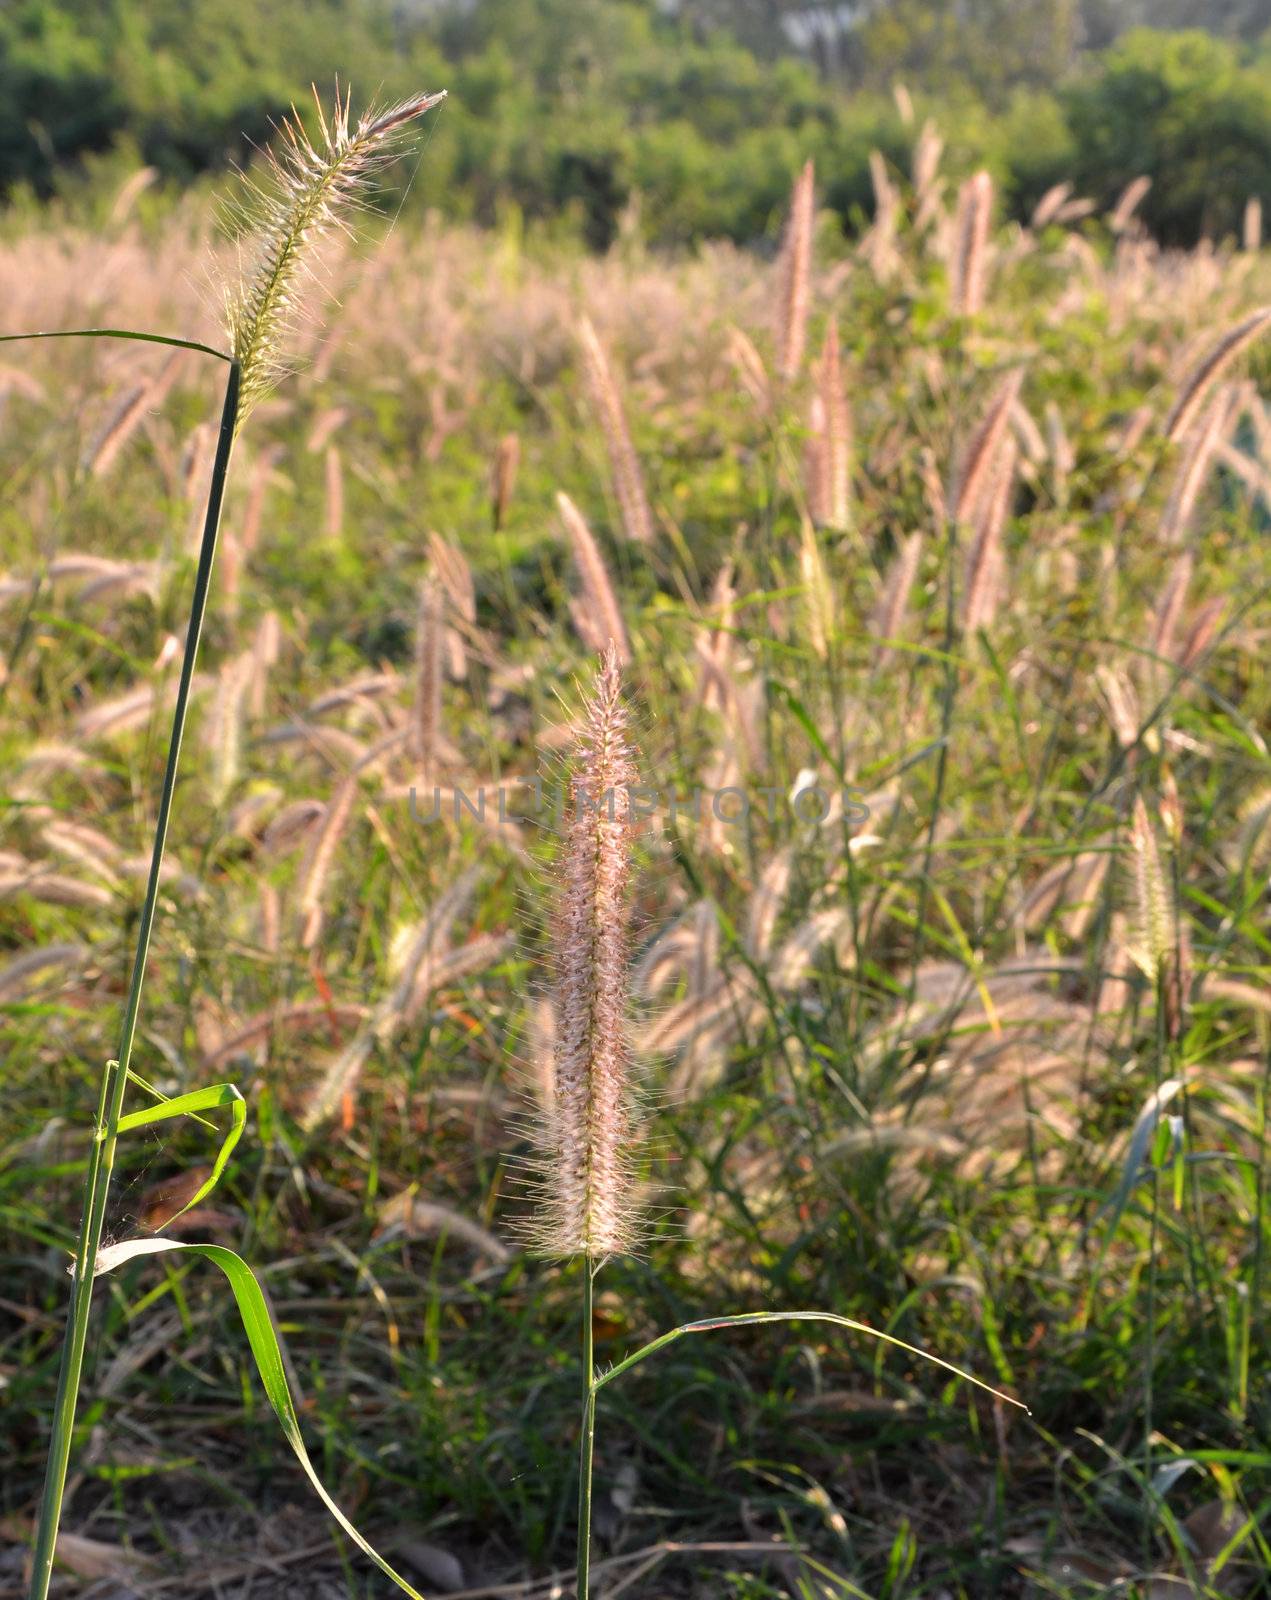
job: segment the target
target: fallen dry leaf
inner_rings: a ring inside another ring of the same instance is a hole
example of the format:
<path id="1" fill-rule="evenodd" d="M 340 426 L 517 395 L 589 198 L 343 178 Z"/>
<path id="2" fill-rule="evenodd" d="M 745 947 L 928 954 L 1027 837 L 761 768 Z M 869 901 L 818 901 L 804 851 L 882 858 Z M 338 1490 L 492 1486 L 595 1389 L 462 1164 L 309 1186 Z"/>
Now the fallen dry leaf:
<path id="1" fill-rule="evenodd" d="M 59 1532 L 56 1550 L 57 1564 L 85 1580 L 112 1579 L 125 1582 L 134 1580 L 153 1570 L 155 1564 L 149 1558 L 120 1546 L 63 1531 Z M 34 1525 L 30 1519 L 10 1517 L 0 1520 L 0 1536 L 14 1543 L 29 1544 L 34 1540 Z"/>

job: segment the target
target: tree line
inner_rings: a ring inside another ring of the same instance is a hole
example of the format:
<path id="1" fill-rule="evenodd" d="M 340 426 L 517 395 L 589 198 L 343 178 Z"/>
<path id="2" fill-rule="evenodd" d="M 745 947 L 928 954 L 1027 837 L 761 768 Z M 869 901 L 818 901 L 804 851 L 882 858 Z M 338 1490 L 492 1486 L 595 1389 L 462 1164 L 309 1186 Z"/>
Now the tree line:
<path id="1" fill-rule="evenodd" d="M 865 0 L 854 6 L 803 0 L 365 0 L 13 0 L 0 14 L 0 193 L 20 202 L 73 190 L 83 169 L 115 150 L 178 183 L 247 158 L 279 112 L 340 69 L 363 97 L 445 84 L 452 96 L 427 150 L 416 197 L 452 216 L 489 223 L 511 215 L 576 228 L 592 247 L 606 247 L 628 217 L 653 241 L 680 245 L 713 236 L 748 242 L 768 235 L 800 162 L 816 159 L 824 202 L 852 232 L 871 210 L 870 150 L 904 168 L 917 120 L 932 116 L 945 137 L 952 171 L 988 165 L 1007 206 L 1024 216 L 1050 185 L 1065 181 L 1104 205 L 1140 174 L 1154 179 L 1142 217 L 1169 244 L 1233 232 L 1250 195 L 1271 199 L 1271 44 L 1263 0 Z M 1133 26 L 1147 16 L 1181 25 L 1171 30 Z"/>

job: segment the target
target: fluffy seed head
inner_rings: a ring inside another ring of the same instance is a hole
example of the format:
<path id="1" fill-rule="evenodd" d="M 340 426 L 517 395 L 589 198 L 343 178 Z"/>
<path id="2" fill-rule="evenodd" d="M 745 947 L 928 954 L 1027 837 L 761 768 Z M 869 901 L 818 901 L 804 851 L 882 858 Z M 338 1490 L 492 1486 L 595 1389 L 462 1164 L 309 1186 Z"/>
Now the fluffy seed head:
<path id="1" fill-rule="evenodd" d="M 630 1251 L 637 1237 L 631 1162 L 635 1132 L 628 1025 L 629 974 L 628 970 L 631 795 L 637 772 L 627 737 L 617 653 L 611 646 L 603 658 L 574 755 L 560 899 L 555 933 L 556 1017 L 552 1089 L 542 1123 L 540 1211 L 528 1228 L 534 1251 L 556 1259 L 580 1254 L 598 1258 Z"/>
<path id="2" fill-rule="evenodd" d="M 778 269 L 778 291 L 775 309 L 775 325 L 778 374 L 784 382 L 793 381 L 800 369 L 805 345 L 810 296 L 810 277 L 815 217 L 815 179 L 813 162 L 808 160 L 794 184 Z"/>
<path id="3" fill-rule="evenodd" d="M 914 148 L 911 168 L 913 188 L 920 203 L 926 198 L 936 179 L 944 144 L 934 122 L 928 118 L 924 123 Z"/>
<path id="4" fill-rule="evenodd" d="M 809 509 L 817 526 L 847 528 L 850 519 L 851 416 L 842 376 L 837 320 L 832 317 L 827 327 L 824 344 L 816 370 L 817 384 L 809 442 Z"/>
<path id="5" fill-rule="evenodd" d="M 583 316 L 579 324 L 579 337 L 583 352 L 586 383 L 592 407 L 600 423 L 610 461 L 612 482 L 627 536 L 636 543 L 650 544 L 654 537 L 653 522 L 639 461 L 632 438 L 622 397 L 606 352 L 589 318 Z"/>
<path id="6" fill-rule="evenodd" d="M 1152 179 L 1146 175 L 1142 175 L 1132 180 L 1122 192 L 1109 218 L 1109 226 L 1114 233 L 1119 234 L 1126 232 L 1129 228 L 1140 205 L 1152 187 Z"/>
<path id="7" fill-rule="evenodd" d="M 969 317 L 978 315 L 984 307 L 988 242 L 993 200 L 993 182 L 988 172 L 982 170 L 964 182 L 960 190 L 955 225 L 955 242 L 951 276 L 951 304 L 956 314 Z"/>
<path id="8" fill-rule="evenodd" d="M 1174 908 L 1155 833 L 1143 800 L 1136 795 L 1131 817 L 1130 836 L 1130 861 L 1134 924 L 1134 939 L 1129 952 L 1132 959 L 1144 974 L 1154 981 L 1165 968 L 1173 949 L 1175 925 Z"/>
<path id="9" fill-rule="evenodd" d="M 435 776 L 440 733 L 445 621 L 445 594 L 440 584 L 429 574 L 420 587 L 416 643 L 416 681 L 413 736 L 415 757 L 422 778 L 430 782 Z"/>
<path id="10" fill-rule="evenodd" d="M 1013 495 L 1018 448 L 1008 434 L 1003 439 L 997 453 L 992 480 L 977 514 L 976 532 L 968 554 L 963 610 L 963 623 L 968 633 L 992 622 L 1001 596 L 1003 569 L 1002 537 Z"/>
<path id="11" fill-rule="evenodd" d="M 1005 373 L 991 397 L 981 420 L 966 449 L 951 509 L 954 521 L 965 522 L 974 516 L 983 496 L 992 483 L 992 470 L 1023 381 L 1023 369 L 1016 366 Z"/>
<path id="12" fill-rule="evenodd" d="M 582 603 L 574 608 L 575 621 L 584 642 L 603 654 L 612 646 L 617 652 L 618 666 L 624 665 L 631 660 L 630 646 L 617 594 L 599 548 L 583 516 L 569 496 L 562 491 L 556 495 L 561 518 L 571 544 L 582 587 Z"/>
<path id="13" fill-rule="evenodd" d="M 1271 323 L 1271 306 L 1263 306 L 1229 329 L 1211 346 L 1184 379 L 1164 424 L 1164 436 L 1173 443 L 1182 439 L 1197 416 L 1211 388 L 1223 374 Z"/>
<path id="14" fill-rule="evenodd" d="M 333 115 L 329 119 L 319 104 L 320 138 L 311 141 L 295 112 L 281 123 L 276 148 L 266 153 L 264 180 L 247 180 L 242 211 L 230 217 L 231 227 L 248 246 L 241 252 L 237 278 L 225 295 L 225 314 L 232 351 L 241 368 L 240 421 L 286 372 L 285 345 L 297 322 L 304 319 L 313 283 L 315 246 L 334 229 L 347 227 L 347 216 L 365 202 L 376 176 L 398 150 L 403 129 L 445 97 L 445 93 L 417 95 L 384 111 L 368 112 L 351 128 L 348 96 L 337 93 Z"/>
<path id="15" fill-rule="evenodd" d="M 1195 419 L 1183 439 L 1181 455 L 1171 483 L 1169 494 L 1161 518 L 1161 538 L 1163 543 L 1177 545 L 1184 539 L 1198 500 L 1211 471 L 1215 454 L 1229 428 L 1232 414 L 1232 397 L 1230 389 L 1224 386 L 1219 389 L 1202 413 Z"/>
<path id="16" fill-rule="evenodd" d="M 875 646 L 874 662 L 875 668 L 886 659 L 892 647 L 889 642 L 899 635 L 921 558 L 924 540 L 921 532 L 915 532 L 904 538 L 888 572 L 873 613 L 871 633 L 878 642 Z"/>

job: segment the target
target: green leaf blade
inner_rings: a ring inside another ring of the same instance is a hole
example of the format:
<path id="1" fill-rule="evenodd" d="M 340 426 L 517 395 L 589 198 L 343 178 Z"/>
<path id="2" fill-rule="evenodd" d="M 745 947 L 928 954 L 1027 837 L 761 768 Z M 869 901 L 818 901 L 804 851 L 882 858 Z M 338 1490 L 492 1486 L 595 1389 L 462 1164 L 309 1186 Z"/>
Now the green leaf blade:
<path id="1" fill-rule="evenodd" d="M 128 1241 L 101 1250 L 96 1269 L 98 1275 L 144 1257 L 179 1252 L 196 1254 L 218 1266 L 229 1283 L 265 1393 L 290 1446 L 315 1492 L 344 1532 L 370 1560 L 412 1600 L 424 1600 L 417 1590 L 382 1557 L 347 1517 L 321 1481 L 306 1448 L 285 1372 L 281 1350 L 264 1294 L 251 1267 L 233 1251 L 220 1245 L 189 1243 L 154 1238 Z"/>

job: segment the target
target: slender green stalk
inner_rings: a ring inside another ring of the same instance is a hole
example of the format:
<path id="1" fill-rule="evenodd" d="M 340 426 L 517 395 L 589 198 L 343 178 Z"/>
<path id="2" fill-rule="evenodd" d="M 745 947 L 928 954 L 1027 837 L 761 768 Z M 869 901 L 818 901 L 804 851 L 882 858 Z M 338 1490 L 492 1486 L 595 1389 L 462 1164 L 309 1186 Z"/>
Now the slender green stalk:
<path id="1" fill-rule="evenodd" d="M 1269 1107 L 1271 1103 L 1271 1044 L 1266 1049 L 1260 1096 L 1256 1185 L 1254 1253 L 1251 1276 L 1252 1284 L 1250 1316 L 1252 1329 L 1261 1329 L 1265 1251 L 1267 1182 L 1266 1175 L 1269 1123 Z"/>
<path id="2" fill-rule="evenodd" d="M 152 931 L 194 667 L 206 609 L 226 481 L 239 409 L 240 367 L 232 361 L 227 380 L 220 429 L 206 513 L 149 872 L 117 1055 L 103 1070 L 68 1310 L 68 1335 L 64 1343 L 32 1570 L 30 1600 L 47 1600 L 70 1455 L 95 1274 Z"/>
<path id="3" fill-rule="evenodd" d="M 1160 1213 L 1160 1171 L 1156 1156 L 1161 1115 L 1160 1098 L 1166 1048 L 1165 1003 L 1165 979 L 1158 971 L 1156 992 L 1155 1044 L 1153 1054 L 1153 1075 L 1157 1109 L 1157 1122 L 1149 1152 L 1151 1191 L 1146 1294 L 1143 1413 L 1143 1479 L 1145 1494 L 1143 1531 L 1143 1567 L 1145 1574 L 1151 1571 L 1157 1500 L 1153 1484 L 1154 1378 L 1156 1355 L 1155 1333 Z"/>
<path id="4" fill-rule="evenodd" d="M 583 1261 L 582 1326 L 582 1372 L 583 1410 L 579 1457 L 579 1493 L 577 1567 L 577 1600 L 586 1600 L 589 1590 L 590 1544 L 596 1394 L 594 1357 L 593 1298 L 595 1269 L 590 1255 L 584 1255 Z"/>
<path id="5" fill-rule="evenodd" d="M 944 633 L 942 643 L 945 670 L 940 702 L 940 727 L 930 816 L 924 843 L 914 928 L 915 932 L 905 1004 L 907 1016 L 917 997 L 923 935 L 932 889 L 931 871 L 947 782 L 949 746 L 960 675 L 960 661 L 953 651 L 957 640 L 957 594 L 956 561 L 959 545 L 957 520 L 951 515 L 946 517 L 946 558 L 947 562 Z M 937 1058 L 931 1055 L 923 1068 L 919 1080 L 907 1097 L 902 1117 L 906 1124 L 911 1120 L 926 1089 Z"/>

